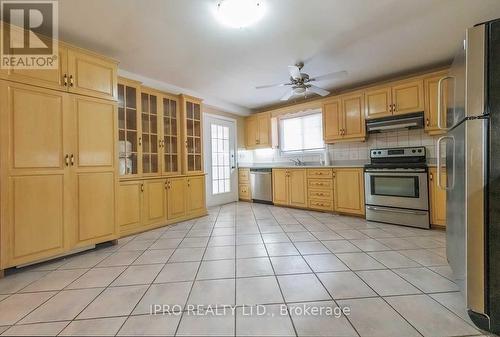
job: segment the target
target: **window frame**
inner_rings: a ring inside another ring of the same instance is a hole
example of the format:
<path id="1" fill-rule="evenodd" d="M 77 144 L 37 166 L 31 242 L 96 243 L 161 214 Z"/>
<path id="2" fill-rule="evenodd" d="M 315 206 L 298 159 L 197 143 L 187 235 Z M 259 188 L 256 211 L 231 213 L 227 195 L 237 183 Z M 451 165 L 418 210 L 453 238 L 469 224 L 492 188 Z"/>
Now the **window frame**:
<path id="1" fill-rule="evenodd" d="M 306 155 L 311 155 L 324 153 L 327 145 L 324 141 L 323 136 L 324 124 L 323 126 L 322 109 L 313 109 L 315 110 L 310 110 L 298 112 L 299 113 L 288 114 L 278 117 L 278 140 L 280 156 L 285 157 L 289 156 Z M 282 122 L 287 119 L 300 118 L 312 115 L 316 115 L 319 114 L 321 119 L 321 135 L 323 144 L 323 148 L 311 149 L 304 149 L 292 151 L 284 151 L 282 147 L 283 143 L 283 131 Z"/>

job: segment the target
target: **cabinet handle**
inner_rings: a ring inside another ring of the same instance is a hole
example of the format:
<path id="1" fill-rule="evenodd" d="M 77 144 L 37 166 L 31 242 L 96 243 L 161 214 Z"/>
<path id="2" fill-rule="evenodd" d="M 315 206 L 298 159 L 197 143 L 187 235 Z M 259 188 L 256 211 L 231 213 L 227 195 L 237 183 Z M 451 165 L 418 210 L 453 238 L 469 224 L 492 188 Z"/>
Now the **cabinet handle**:
<path id="1" fill-rule="evenodd" d="M 63 82 L 64 86 L 68 86 L 68 78 L 67 74 L 64 74 L 63 78 Z"/>
<path id="2" fill-rule="evenodd" d="M 69 156 L 67 153 L 65 156 L 65 166 L 68 167 L 69 165 Z"/>
<path id="3" fill-rule="evenodd" d="M 142 137 L 139 137 L 138 141 L 138 145 L 141 146 L 142 146 Z"/>
<path id="4" fill-rule="evenodd" d="M 74 156 L 72 153 L 70 157 L 71 166 L 74 166 Z"/>
<path id="5" fill-rule="evenodd" d="M 190 181 L 191 180 L 187 179 L 187 184 L 189 188 L 190 186 Z"/>
<path id="6" fill-rule="evenodd" d="M 144 184 L 141 184 L 141 192 L 144 192 Z"/>
<path id="7" fill-rule="evenodd" d="M 73 87 L 74 86 L 74 82 L 73 75 L 70 75 L 69 79 L 70 81 L 70 87 Z"/>
<path id="8" fill-rule="evenodd" d="M 430 173 L 429 177 L 430 181 L 433 181 L 433 173 Z"/>

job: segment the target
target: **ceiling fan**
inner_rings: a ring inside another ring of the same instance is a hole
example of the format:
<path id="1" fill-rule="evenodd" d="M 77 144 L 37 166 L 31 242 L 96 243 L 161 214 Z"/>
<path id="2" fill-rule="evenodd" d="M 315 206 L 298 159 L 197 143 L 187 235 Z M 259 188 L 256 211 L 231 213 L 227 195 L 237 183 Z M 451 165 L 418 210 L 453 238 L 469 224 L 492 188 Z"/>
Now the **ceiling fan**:
<path id="1" fill-rule="evenodd" d="M 290 86 L 290 89 L 280 100 L 285 101 L 296 95 L 303 95 L 305 96 L 309 93 L 314 93 L 322 96 L 326 96 L 330 94 L 330 92 L 314 85 L 310 82 L 316 82 L 329 79 L 340 78 L 347 76 L 347 71 L 340 71 L 312 78 L 308 74 L 300 72 L 304 66 L 304 62 L 300 62 L 295 65 L 288 67 L 290 75 L 290 82 L 288 83 L 258 86 L 256 89 L 262 89 L 266 88 Z"/>

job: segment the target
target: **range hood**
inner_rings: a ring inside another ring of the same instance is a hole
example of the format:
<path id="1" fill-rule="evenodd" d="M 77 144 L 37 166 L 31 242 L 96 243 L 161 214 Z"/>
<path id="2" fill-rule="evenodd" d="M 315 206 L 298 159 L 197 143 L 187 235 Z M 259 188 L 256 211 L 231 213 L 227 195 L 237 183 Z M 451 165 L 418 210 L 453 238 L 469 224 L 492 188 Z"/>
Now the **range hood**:
<path id="1" fill-rule="evenodd" d="M 366 121 L 366 128 L 368 133 L 375 133 L 380 132 L 397 130 L 404 129 L 420 129 L 424 127 L 424 115 L 423 111 L 418 113 L 397 116 L 393 116 L 375 119 L 370 120 Z"/>

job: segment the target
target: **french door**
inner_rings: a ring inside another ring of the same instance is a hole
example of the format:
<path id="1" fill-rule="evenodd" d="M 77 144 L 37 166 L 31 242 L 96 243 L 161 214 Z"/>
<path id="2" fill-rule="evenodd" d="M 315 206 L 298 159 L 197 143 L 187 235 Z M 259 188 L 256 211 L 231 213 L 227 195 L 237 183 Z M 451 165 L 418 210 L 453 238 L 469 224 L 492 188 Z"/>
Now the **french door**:
<path id="1" fill-rule="evenodd" d="M 207 114 L 205 116 L 204 136 L 205 148 L 205 167 L 207 174 L 206 185 L 207 205 L 212 206 L 224 204 L 237 201 L 238 197 L 238 191 L 237 172 L 235 163 L 236 147 L 236 129 L 234 120 L 223 118 Z"/>

